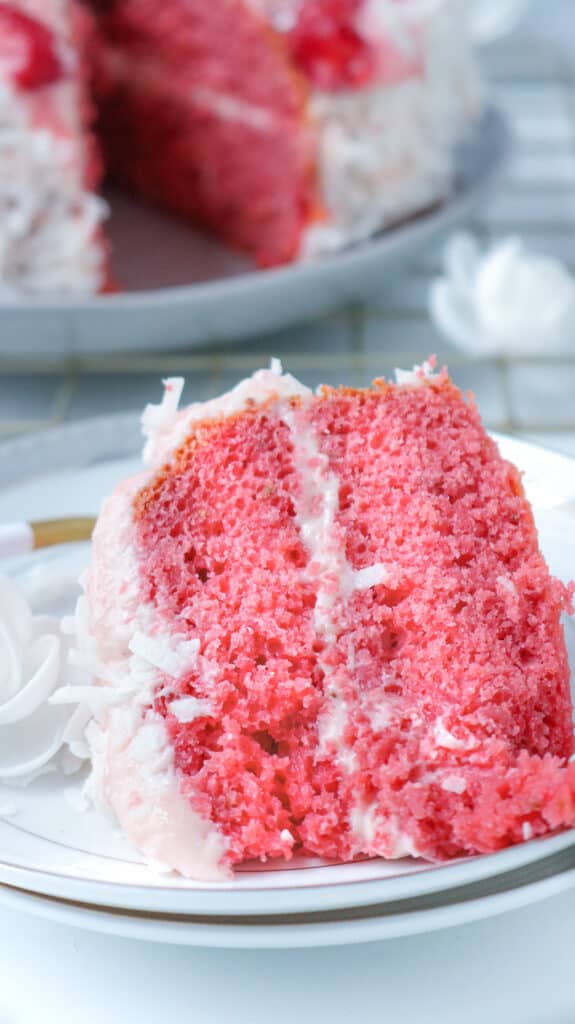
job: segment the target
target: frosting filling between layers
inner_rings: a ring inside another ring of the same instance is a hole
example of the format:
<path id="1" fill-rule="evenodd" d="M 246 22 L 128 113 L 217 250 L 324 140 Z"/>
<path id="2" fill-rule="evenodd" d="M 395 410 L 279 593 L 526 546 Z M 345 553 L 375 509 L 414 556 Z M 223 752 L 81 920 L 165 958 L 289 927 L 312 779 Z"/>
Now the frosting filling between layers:
<path id="1" fill-rule="evenodd" d="M 386 581 L 390 573 L 383 564 L 379 563 L 358 571 L 352 569 L 345 555 L 345 540 L 336 522 L 336 516 L 339 506 L 339 479 L 330 467 L 329 460 L 320 450 L 318 436 L 307 420 L 308 410 L 304 404 L 300 407 L 280 408 L 280 415 L 289 428 L 294 451 L 294 460 L 301 488 L 301 495 L 295 502 L 297 520 L 304 543 L 312 559 L 304 572 L 317 586 L 317 596 L 314 611 L 314 624 L 317 635 L 326 641 L 320 664 L 324 673 L 327 697 L 327 708 L 318 727 L 323 752 L 330 753 L 335 747 L 338 759 L 348 770 L 354 767 L 353 751 L 342 741 L 348 714 L 346 704 L 338 684 L 337 673 L 327 657 L 340 631 L 337 613 L 337 605 L 351 596 L 352 591 L 366 589 Z M 353 661 L 353 650 L 348 656 Z"/>

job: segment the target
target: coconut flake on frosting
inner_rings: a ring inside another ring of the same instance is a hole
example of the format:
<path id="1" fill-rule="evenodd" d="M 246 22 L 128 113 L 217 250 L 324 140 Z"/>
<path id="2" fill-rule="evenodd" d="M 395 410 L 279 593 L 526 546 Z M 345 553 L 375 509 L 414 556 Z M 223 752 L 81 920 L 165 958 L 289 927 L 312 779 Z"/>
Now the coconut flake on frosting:
<path id="1" fill-rule="evenodd" d="M 130 641 L 129 648 L 131 652 L 141 658 L 150 665 L 170 676 L 175 678 L 192 670 L 197 664 L 200 647 L 200 640 L 196 638 L 188 639 L 184 636 L 158 637 L 150 637 L 136 631 Z"/>
<path id="2" fill-rule="evenodd" d="M 175 699 L 168 705 L 168 709 L 173 716 L 181 723 L 188 724 L 201 717 L 210 716 L 213 712 L 213 706 L 210 701 L 202 698 L 188 696 Z"/>
<path id="3" fill-rule="evenodd" d="M 427 383 L 431 383 L 439 381 L 442 375 L 435 372 L 436 363 L 436 359 L 433 355 L 429 360 L 424 361 L 421 365 L 415 365 L 412 370 L 395 369 L 396 384 L 400 387 L 422 387 Z"/>

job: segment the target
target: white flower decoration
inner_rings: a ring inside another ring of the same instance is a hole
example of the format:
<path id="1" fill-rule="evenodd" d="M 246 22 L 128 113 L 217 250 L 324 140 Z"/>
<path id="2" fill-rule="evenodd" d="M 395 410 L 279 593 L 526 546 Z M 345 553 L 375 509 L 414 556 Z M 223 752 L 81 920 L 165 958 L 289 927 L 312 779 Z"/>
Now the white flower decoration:
<path id="1" fill-rule="evenodd" d="M 73 750 L 85 723 L 85 712 L 50 704 L 49 700 L 56 688 L 66 682 L 73 682 L 68 665 L 69 640 L 62 634 L 59 620 L 51 616 L 33 615 L 25 596 L 13 580 L 0 576 L 0 782 L 24 784 L 53 767 L 59 767 L 67 773 L 76 769 L 80 763 Z"/>
<path id="2" fill-rule="evenodd" d="M 575 350 L 575 280 L 559 261 L 531 253 L 519 238 L 514 237 L 504 240 L 483 254 L 474 238 L 467 234 L 457 234 L 447 243 L 444 260 L 447 275 L 432 284 L 430 295 L 430 313 L 438 329 L 451 341 L 469 354 L 522 354 Z"/>

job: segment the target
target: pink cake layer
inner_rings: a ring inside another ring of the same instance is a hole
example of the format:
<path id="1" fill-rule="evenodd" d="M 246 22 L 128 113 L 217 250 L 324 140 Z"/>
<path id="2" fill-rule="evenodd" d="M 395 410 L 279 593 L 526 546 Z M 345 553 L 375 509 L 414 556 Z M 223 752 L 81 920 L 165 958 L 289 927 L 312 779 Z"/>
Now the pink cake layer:
<path id="1" fill-rule="evenodd" d="M 378 381 L 371 390 L 323 389 L 315 395 L 288 377 L 265 371 L 219 403 L 190 408 L 156 432 L 153 468 L 105 505 L 96 534 L 90 586 L 92 628 L 108 667 L 131 654 L 136 655 L 153 663 L 137 725 L 122 723 L 122 774 L 138 759 L 138 774 L 115 808 L 131 837 L 133 801 L 149 809 L 156 797 L 145 782 L 145 756 L 129 754 L 132 737 L 146 724 L 162 735 L 164 785 L 209 833 L 220 870 L 250 858 L 290 857 L 296 851 L 345 861 L 363 854 L 393 857 L 411 854 L 434 860 L 494 850 L 575 822 L 575 768 L 567 763 L 573 751 L 569 670 L 559 614 L 570 603 L 566 589 L 548 574 L 519 474 L 486 435 L 472 400 L 465 400 L 445 374 L 413 377 L 402 387 Z M 138 830 L 137 843 L 187 874 L 201 873 L 182 829 L 176 846 Z M 109 802 L 115 803 L 118 710 L 101 723 Z M 122 547 L 122 565 L 116 562 L 113 545 Z"/>

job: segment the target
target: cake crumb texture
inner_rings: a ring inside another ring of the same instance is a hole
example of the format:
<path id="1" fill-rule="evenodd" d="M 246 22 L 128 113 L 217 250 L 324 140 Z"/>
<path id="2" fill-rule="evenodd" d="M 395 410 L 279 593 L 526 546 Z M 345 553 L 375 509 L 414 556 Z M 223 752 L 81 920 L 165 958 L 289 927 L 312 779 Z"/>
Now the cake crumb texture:
<path id="1" fill-rule="evenodd" d="M 153 606 L 174 633 L 200 639 L 197 663 L 178 679 L 164 677 L 149 711 L 164 718 L 183 795 L 226 836 L 228 862 L 291 856 L 295 850 L 345 861 L 362 854 L 390 857 L 414 854 L 433 860 L 496 850 L 575 821 L 569 669 L 559 614 L 570 605 L 568 589 L 551 577 L 539 548 L 535 524 L 516 469 L 500 457 L 496 444 L 485 433 L 476 410 L 442 372 L 418 386 L 392 386 L 380 381 L 368 390 L 322 388 L 318 394 L 251 405 L 232 415 L 194 421 L 187 438 L 139 491 L 133 504 L 134 538 L 142 603 Z M 170 709 L 186 698 L 196 699 L 197 715 L 177 715 Z"/>

